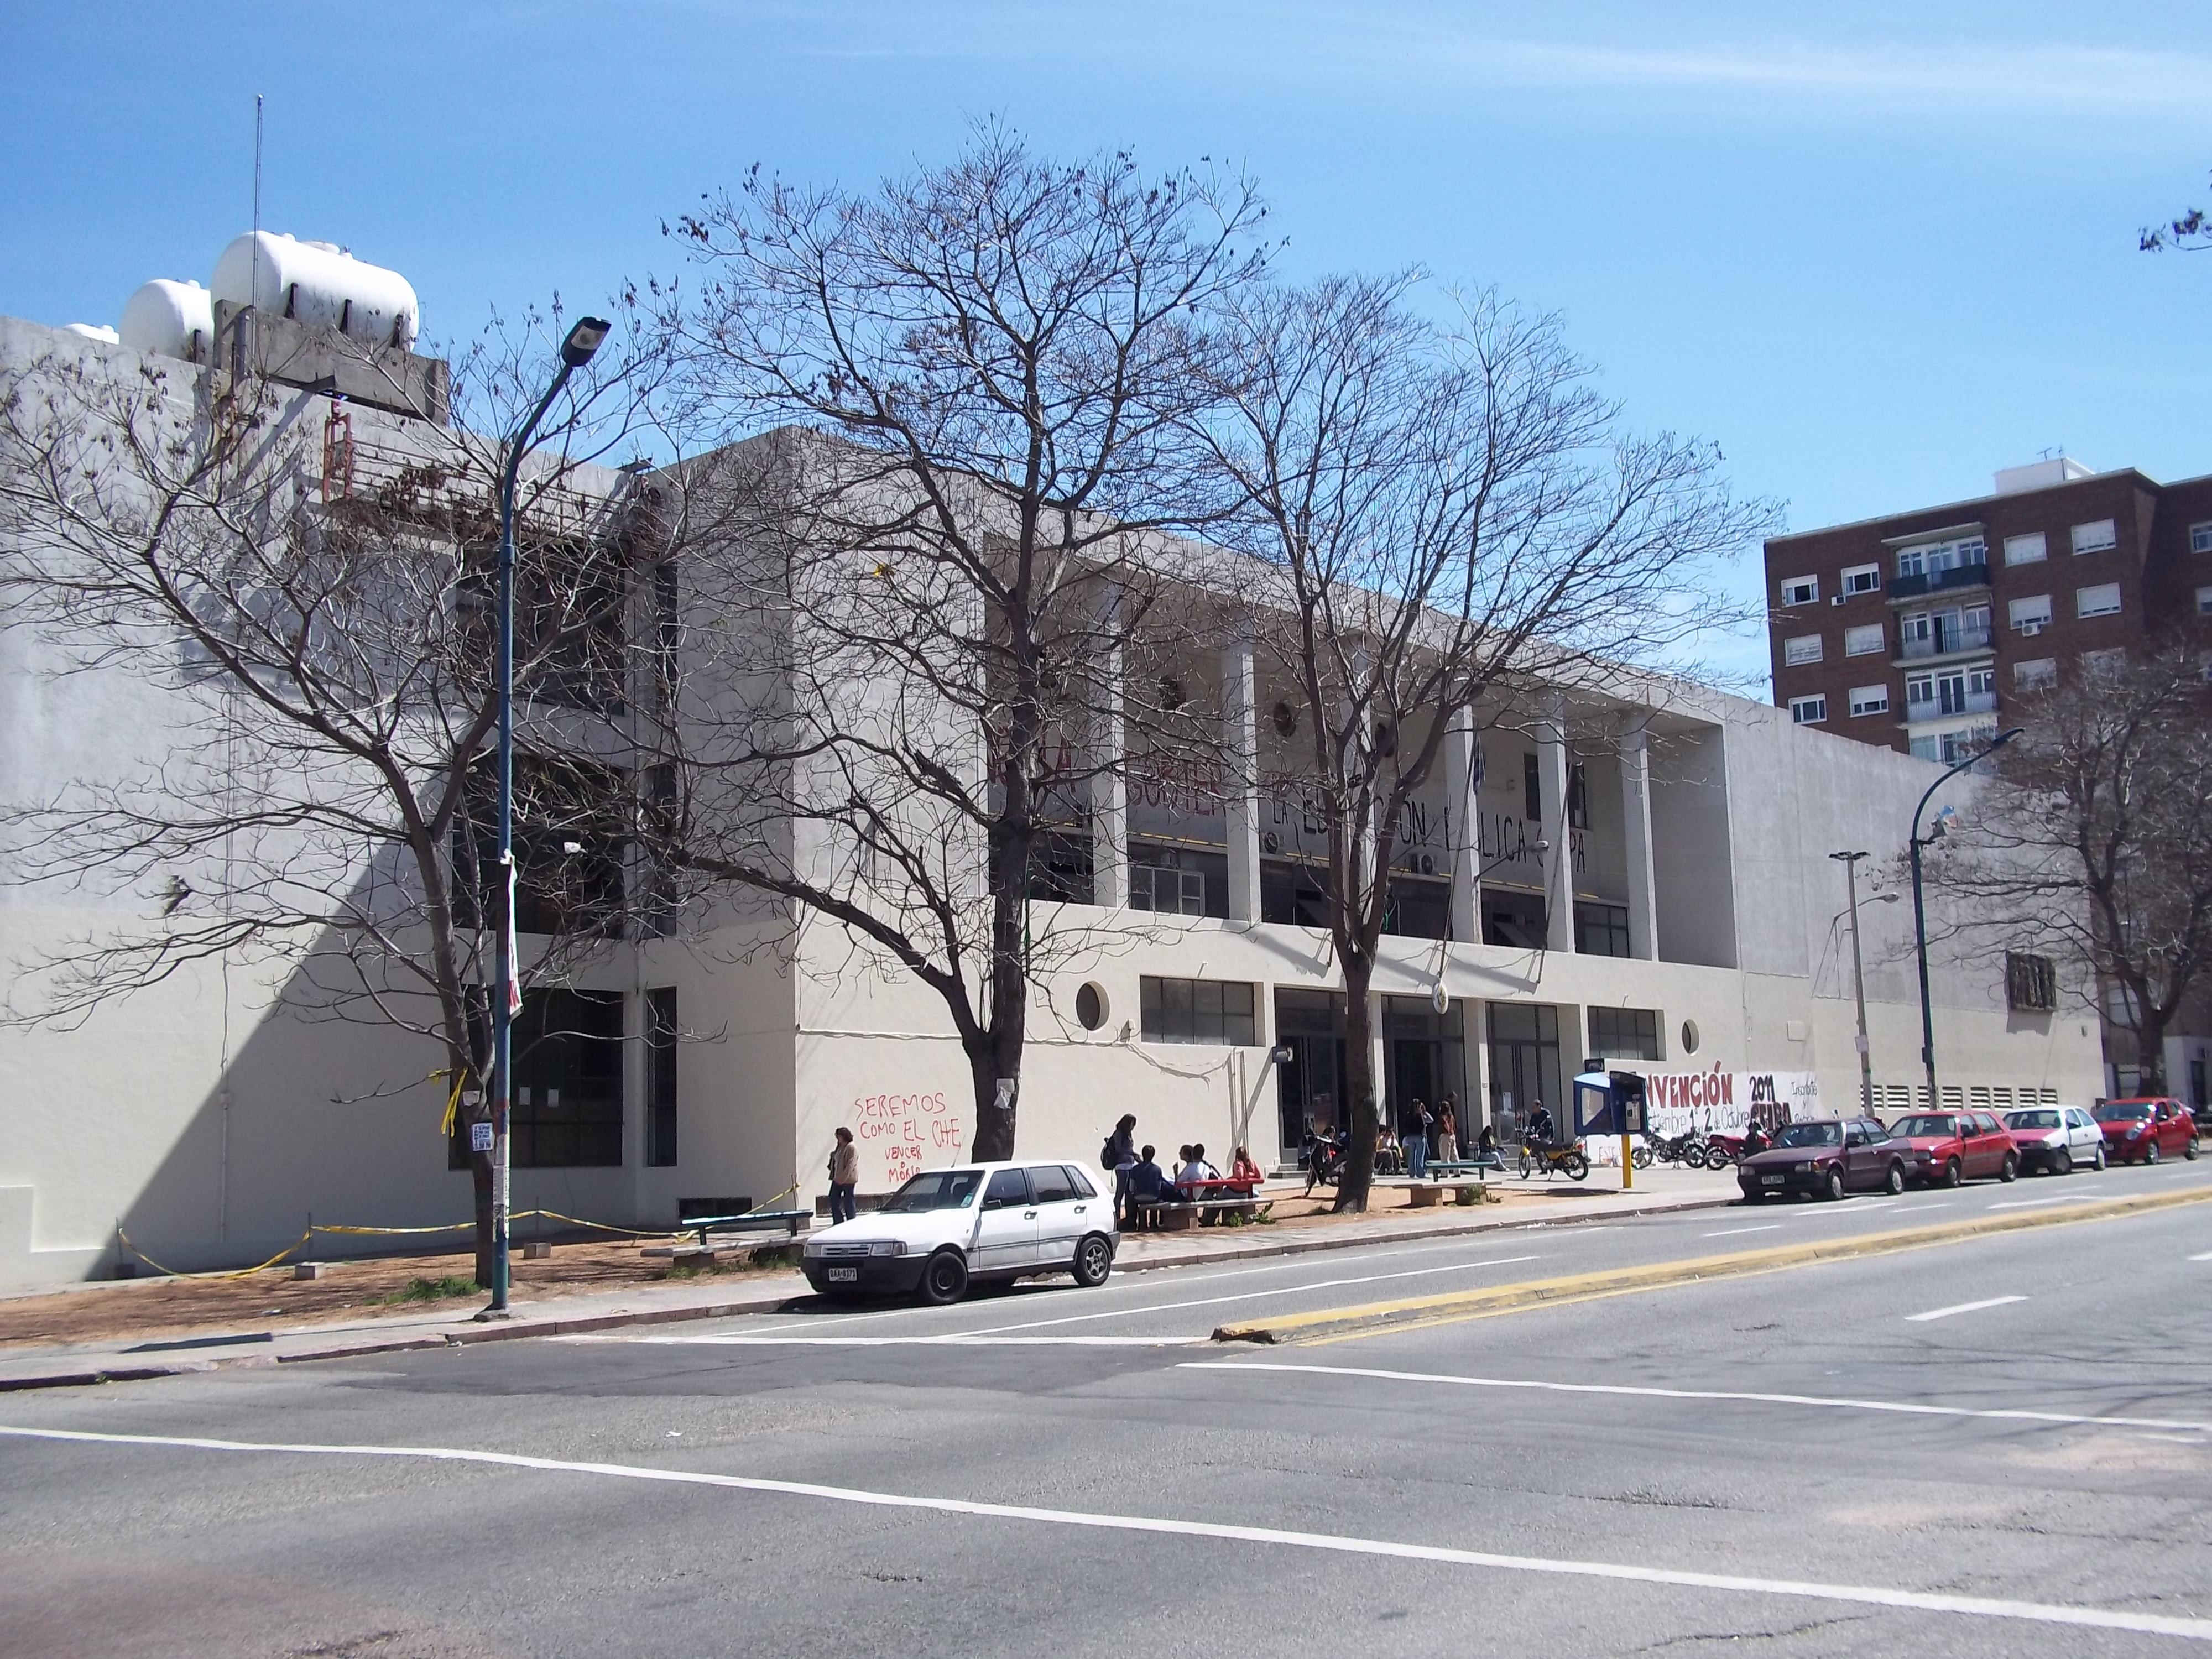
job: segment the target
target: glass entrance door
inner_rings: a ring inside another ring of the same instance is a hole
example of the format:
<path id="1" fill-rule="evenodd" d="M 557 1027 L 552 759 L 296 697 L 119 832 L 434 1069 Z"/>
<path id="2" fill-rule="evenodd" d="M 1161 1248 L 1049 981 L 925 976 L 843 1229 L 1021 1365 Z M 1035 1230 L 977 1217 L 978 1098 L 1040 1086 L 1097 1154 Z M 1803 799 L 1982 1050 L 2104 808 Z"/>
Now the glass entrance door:
<path id="1" fill-rule="evenodd" d="M 1558 1009 L 1553 1006 L 1496 1003 L 1487 1004 L 1491 1114 L 1502 1145 L 1511 1142 L 1540 1100 L 1550 1111 L 1555 1124 L 1565 1126 L 1568 1121 L 1559 1044 Z"/>
<path id="2" fill-rule="evenodd" d="M 1285 1162 L 1298 1158 L 1308 1131 L 1325 1134 L 1340 1125 L 1344 1097 L 1344 1021 L 1342 996 L 1327 993 L 1277 990 L 1275 1011 L 1277 1042 L 1290 1052 L 1287 1061 L 1278 1068 L 1279 1148 Z"/>

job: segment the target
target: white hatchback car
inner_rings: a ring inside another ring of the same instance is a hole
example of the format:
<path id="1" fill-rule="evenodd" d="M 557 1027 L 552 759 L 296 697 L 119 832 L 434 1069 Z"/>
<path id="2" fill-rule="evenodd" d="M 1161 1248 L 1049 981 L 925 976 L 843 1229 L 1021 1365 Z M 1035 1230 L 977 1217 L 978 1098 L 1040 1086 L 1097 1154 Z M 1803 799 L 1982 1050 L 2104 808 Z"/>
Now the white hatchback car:
<path id="1" fill-rule="evenodd" d="M 2077 1163 L 2102 1170 L 2106 1162 L 2103 1130 L 2086 1109 L 2075 1106 L 2019 1109 L 2004 1114 L 2004 1121 L 2019 1151 L 2022 1173 L 2042 1170 L 2058 1175 L 2069 1174 Z"/>
<path id="2" fill-rule="evenodd" d="M 916 1292 L 931 1304 L 954 1303 L 975 1281 L 1001 1281 L 1065 1271 L 1083 1286 L 1097 1286 L 1109 1278 L 1118 1241 L 1112 1200 L 1102 1196 L 1085 1170 L 1072 1163 L 982 1163 L 928 1171 L 913 1176 L 879 1208 L 807 1237 L 803 1250 L 802 1268 L 815 1291 L 831 1296 Z"/>

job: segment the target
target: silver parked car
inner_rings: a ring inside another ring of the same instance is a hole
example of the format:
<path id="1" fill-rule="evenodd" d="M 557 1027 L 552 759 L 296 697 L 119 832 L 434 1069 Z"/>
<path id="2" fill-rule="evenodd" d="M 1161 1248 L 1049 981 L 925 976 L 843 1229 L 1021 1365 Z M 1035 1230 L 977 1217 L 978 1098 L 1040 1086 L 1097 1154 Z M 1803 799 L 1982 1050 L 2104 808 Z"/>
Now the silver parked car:
<path id="1" fill-rule="evenodd" d="M 2004 1121 L 2019 1150 L 2023 1173 L 2040 1171 L 2059 1175 L 2068 1174 L 2078 1162 L 2101 1170 L 2106 1164 L 2103 1130 L 2086 1109 L 2073 1106 L 2021 1109 L 2005 1114 Z"/>

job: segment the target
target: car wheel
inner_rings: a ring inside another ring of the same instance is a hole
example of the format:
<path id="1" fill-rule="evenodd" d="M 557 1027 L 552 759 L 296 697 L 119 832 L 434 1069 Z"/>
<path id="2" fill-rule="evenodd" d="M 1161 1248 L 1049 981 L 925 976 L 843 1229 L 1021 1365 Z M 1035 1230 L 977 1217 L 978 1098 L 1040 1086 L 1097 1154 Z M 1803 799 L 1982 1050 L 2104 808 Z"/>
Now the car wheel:
<path id="1" fill-rule="evenodd" d="M 1831 1201 L 1840 1201 L 1846 1194 L 1846 1184 L 1843 1170 L 1839 1168 L 1831 1168 L 1826 1176 L 1822 1190 L 1825 1197 Z"/>
<path id="2" fill-rule="evenodd" d="M 1942 1185 L 1950 1188 L 1957 1188 L 1963 1183 L 1963 1170 L 1961 1162 L 1954 1158 L 1947 1161 L 1942 1174 Z"/>
<path id="3" fill-rule="evenodd" d="M 1893 1161 L 1888 1166 L 1884 1182 L 1884 1192 L 1893 1197 L 1902 1194 L 1905 1187 L 1905 1177 L 1903 1166 L 1900 1162 Z"/>
<path id="4" fill-rule="evenodd" d="M 1103 1236 L 1094 1234 L 1085 1237 L 1078 1245 L 1072 1270 L 1076 1284 L 1085 1288 L 1094 1288 L 1103 1285 L 1110 1275 L 1113 1256 L 1112 1246 Z"/>
<path id="5" fill-rule="evenodd" d="M 947 1249 L 933 1255 L 925 1267 L 919 1287 L 922 1300 L 933 1304 L 942 1305 L 957 1302 L 968 1290 L 969 1274 L 965 1261 L 957 1251 Z"/>
<path id="6" fill-rule="evenodd" d="M 2184 1159 L 2193 1161 L 2198 1158 L 2200 1149 L 2198 1138 L 2193 1134 L 2184 1146 Z"/>
<path id="7" fill-rule="evenodd" d="M 2156 1139 L 2153 1139 L 2145 1144 L 2141 1161 L 2147 1165 L 2154 1165 L 2160 1161 L 2160 1152 Z"/>
<path id="8" fill-rule="evenodd" d="M 2002 1183 L 2012 1183 L 2018 1176 L 2019 1160 L 2016 1154 L 2008 1152 L 2004 1156 L 1998 1172 L 1998 1179 Z"/>
<path id="9" fill-rule="evenodd" d="M 1587 1177 L 1590 1168 L 1587 1157 L 1578 1150 L 1567 1152 L 1561 1160 L 1560 1167 L 1571 1179 L 1578 1182 Z"/>
<path id="10" fill-rule="evenodd" d="M 2108 1161 L 2106 1150 L 2101 1142 L 2095 1150 L 2094 1156 L 2094 1170 L 2101 1172 L 2108 1167 Z"/>

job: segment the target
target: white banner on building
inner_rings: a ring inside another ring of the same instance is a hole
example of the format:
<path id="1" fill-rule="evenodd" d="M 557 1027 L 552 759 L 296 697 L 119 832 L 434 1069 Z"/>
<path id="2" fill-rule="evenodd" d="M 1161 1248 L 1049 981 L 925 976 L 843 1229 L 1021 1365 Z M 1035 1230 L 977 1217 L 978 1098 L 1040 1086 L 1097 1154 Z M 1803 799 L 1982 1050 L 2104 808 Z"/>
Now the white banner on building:
<path id="1" fill-rule="evenodd" d="M 1644 1073 L 1647 1092 L 1647 1121 L 1653 1133 L 1668 1137 L 1692 1132 L 1735 1136 L 1745 1133 L 1755 1109 L 1770 1126 L 1824 1115 L 1816 1074 L 1809 1072 L 1724 1072 L 1716 1069 L 1704 1072 L 1660 1071 Z"/>

